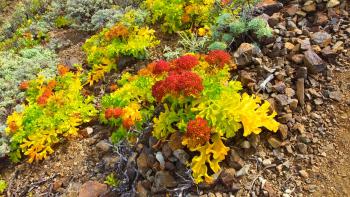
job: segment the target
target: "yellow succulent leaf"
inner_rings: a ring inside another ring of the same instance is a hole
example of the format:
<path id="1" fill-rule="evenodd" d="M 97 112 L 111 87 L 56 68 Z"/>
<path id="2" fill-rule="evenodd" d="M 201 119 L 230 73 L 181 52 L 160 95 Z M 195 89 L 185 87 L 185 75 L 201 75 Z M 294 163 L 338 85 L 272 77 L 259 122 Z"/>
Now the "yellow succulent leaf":
<path id="1" fill-rule="evenodd" d="M 213 175 L 208 175 L 208 169 L 207 165 L 208 163 L 210 168 L 214 173 L 214 174 L 218 173 L 221 169 L 219 163 L 224 160 L 226 155 L 229 150 L 229 148 L 224 145 L 221 138 L 218 134 L 214 134 L 211 139 L 212 143 L 208 142 L 205 145 L 196 147 L 189 147 L 190 150 L 194 152 L 197 151 L 201 154 L 193 158 L 190 165 L 192 170 L 192 175 L 196 183 L 200 183 L 204 181 L 210 184 L 214 180 Z M 183 144 L 185 145 L 189 145 L 189 140 L 184 139 Z"/>
<path id="2" fill-rule="evenodd" d="M 277 132 L 279 125 L 279 124 L 274 118 L 276 115 L 276 111 L 269 115 L 268 116 L 270 104 L 266 100 L 262 105 L 258 105 L 261 103 L 261 99 L 257 96 L 253 95 L 254 96 L 249 96 L 248 94 L 244 93 L 241 100 L 240 107 L 240 111 L 239 115 L 244 129 L 244 136 L 248 136 L 252 133 L 259 134 L 261 131 L 261 127 L 264 127 L 274 132 Z"/>

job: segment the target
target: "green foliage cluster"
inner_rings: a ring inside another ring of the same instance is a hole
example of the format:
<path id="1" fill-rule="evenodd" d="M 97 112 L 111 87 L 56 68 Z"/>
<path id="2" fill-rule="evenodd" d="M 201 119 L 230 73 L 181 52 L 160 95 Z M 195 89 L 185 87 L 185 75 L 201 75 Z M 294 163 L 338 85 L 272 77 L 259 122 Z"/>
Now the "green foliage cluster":
<path id="1" fill-rule="evenodd" d="M 18 28 L 22 27 L 26 24 L 28 20 L 32 20 L 39 14 L 41 14 L 45 12 L 46 7 L 47 7 L 50 0 L 25 0 L 18 3 L 17 3 L 14 9 L 14 13 L 7 19 L 5 23 L 1 25 L 0 30 L 1 34 L 0 35 L 0 41 L 3 41 L 12 37 L 14 33 L 18 30 Z"/>
<path id="2" fill-rule="evenodd" d="M 8 185 L 7 184 L 5 180 L 0 179 L 0 194 L 4 194 L 3 193 L 6 189 Z"/>
<path id="3" fill-rule="evenodd" d="M 82 87 L 81 81 L 79 73 L 74 73 L 61 70 L 60 73 L 61 75 L 49 80 L 42 76 L 29 82 L 28 90 L 26 92 L 26 99 L 29 104 L 23 105 L 22 110 L 16 111 L 7 118 L 7 123 L 6 133 L 10 140 L 10 151 L 9 155 L 12 161 L 17 162 L 22 158 L 22 154 L 29 156 L 28 162 L 38 161 L 46 158 L 49 154 L 53 153 L 53 145 L 59 143 L 62 137 L 69 137 L 76 136 L 78 131 L 78 127 L 83 123 L 90 121 L 95 115 L 96 111 L 92 103 L 92 97 L 85 98 L 81 93 Z"/>
<path id="4" fill-rule="evenodd" d="M 251 19 L 243 17 L 238 17 L 231 13 L 224 13 L 217 18 L 215 24 L 211 28 L 212 38 L 214 42 L 208 48 L 215 49 L 222 49 L 225 45 L 228 46 L 235 41 L 235 40 L 247 35 L 255 35 L 259 39 L 273 36 L 272 35 L 272 30 L 264 19 L 257 17 Z"/>
<path id="5" fill-rule="evenodd" d="M 116 23 L 123 15 L 123 8 L 124 8 L 135 3 L 135 0 L 127 0 L 122 3 L 116 0 L 52 0 L 52 1 L 46 12 L 44 16 L 45 20 L 49 22 L 54 26 L 59 28 L 64 27 L 70 27 L 82 31 L 88 31 L 88 32 L 100 30 L 104 27 L 110 27 Z"/>

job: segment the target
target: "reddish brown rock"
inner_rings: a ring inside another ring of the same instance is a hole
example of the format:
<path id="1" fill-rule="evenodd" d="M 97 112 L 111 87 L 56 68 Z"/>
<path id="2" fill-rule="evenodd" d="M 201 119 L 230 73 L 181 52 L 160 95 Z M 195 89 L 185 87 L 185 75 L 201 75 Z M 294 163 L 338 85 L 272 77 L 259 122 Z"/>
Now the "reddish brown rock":
<path id="1" fill-rule="evenodd" d="M 277 12 L 282 9 L 283 5 L 283 4 L 275 0 L 265 0 L 261 1 L 261 2 L 257 4 L 256 8 L 262 11 L 264 11 L 262 12 L 271 16 L 272 14 Z"/>
<path id="2" fill-rule="evenodd" d="M 285 12 L 285 16 L 294 16 L 300 9 L 299 10 L 299 6 L 298 4 L 294 4 L 289 6 L 288 6 L 285 11 L 284 14 Z"/>
<path id="3" fill-rule="evenodd" d="M 89 181 L 85 183 L 84 183 L 80 189 L 79 193 L 79 197 L 98 197 L 102 195 L 107 193 L 108 192 L 108 188 L 106 184 L 102 184 L 96 181 Z"/>
<path id="4" fill-rule="evenodd" d="M 316 74 L 321 72 L 325 70 L 326 68 L 325 62 L 312 50 L 309 50 L 304 53 L 304 62 L 307 67 L 309 72 L 312 74 Z"/>
<path id="5" fill-rule="evenodd" d="M 328 16 L 326 14 L 319 12 L 317 12 L 316 15 L 314 23 L 316 25 L 320 25 L 322 26 L 327 24 L 328 22 Z"/>

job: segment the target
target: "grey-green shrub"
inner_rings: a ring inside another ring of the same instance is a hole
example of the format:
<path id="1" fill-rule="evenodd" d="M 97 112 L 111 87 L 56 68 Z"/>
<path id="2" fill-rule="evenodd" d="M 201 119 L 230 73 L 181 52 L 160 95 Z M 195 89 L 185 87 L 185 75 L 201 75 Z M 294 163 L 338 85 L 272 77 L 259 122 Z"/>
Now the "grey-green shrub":
<path id="1" fill-rule="evenodd" d="M 11 108 L 14 107 L 18 100 L 23 99 L 24 93 L 20 91 L 18 87 L 20 83 L 24 81 L 33 79 L 39 75 L 43 75 L 48 77 L 52 77 L 56 74 L 57 58 L 54 52 L 48 49 L 39 46 L 31 49 L 24 49 L 19 51 L 19 54 L 9 51 L 4 52 L 0 52 L 0 93 L 1 91 L 0 100 L 0 125 L 4 124 L 4 120 L 5 116 L 11 112 Z"/>

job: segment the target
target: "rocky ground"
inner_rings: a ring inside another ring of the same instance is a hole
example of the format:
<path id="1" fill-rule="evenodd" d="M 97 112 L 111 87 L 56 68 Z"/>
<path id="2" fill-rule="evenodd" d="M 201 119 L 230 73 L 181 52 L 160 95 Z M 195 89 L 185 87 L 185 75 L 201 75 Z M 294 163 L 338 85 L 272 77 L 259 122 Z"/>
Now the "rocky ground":
<path id="1" fill-rule="evenodd" d="M 247 196 L 284 196 L 350 196 L 350 99 L 350 45 L 348 41 L 350 37 L 350 1 L 324 0 L 283 1 L 265 0 L 257 6 L 256 14 L 266 19 L 275 32 L 275 38 L 268 40 L 261 47 L 243 42 L 237 49 L 233 49 L 232 53 L 239 67 L 239 77 L 248 92 L 257 93 L 271 102 L 273 107 L 278 113 L 278 119 L 281 124 L 279 131 L 275 135 L 267 132 L 259 136 L 254 135 L 246 139 L 236 138 L 229 142 L 231 149 L 228 157 L 223 163 L 223 170 L 214 185 L 194 185 L 185 164 L 190 157 L 181 144 L 178 133 L 173 134 L 168 142 L 160 143 L 150 136 L 150 131 L 146 131 L 134 148 L 124 144 L 114 147 L 108 142 L 109 129 L 95 124 L 82 128 L 81 137 L 64 143 L 50 158 L 41 163 L 13 165 L 2 162 L 2 174 L 9 184 L 7 196 L 153 196 L 200 196 L 204 197 Z M 76 62 L 83 62 L 83 55 L 79 49 L 84 36 L 74 32 L 53 32 L 58 38 L 71 41 L 59 53 L 63 63 L 72 64 Z M 110 188 L 103 183 L 106 176 L 114 172 L 120 183 L 117 188 Z"/>

